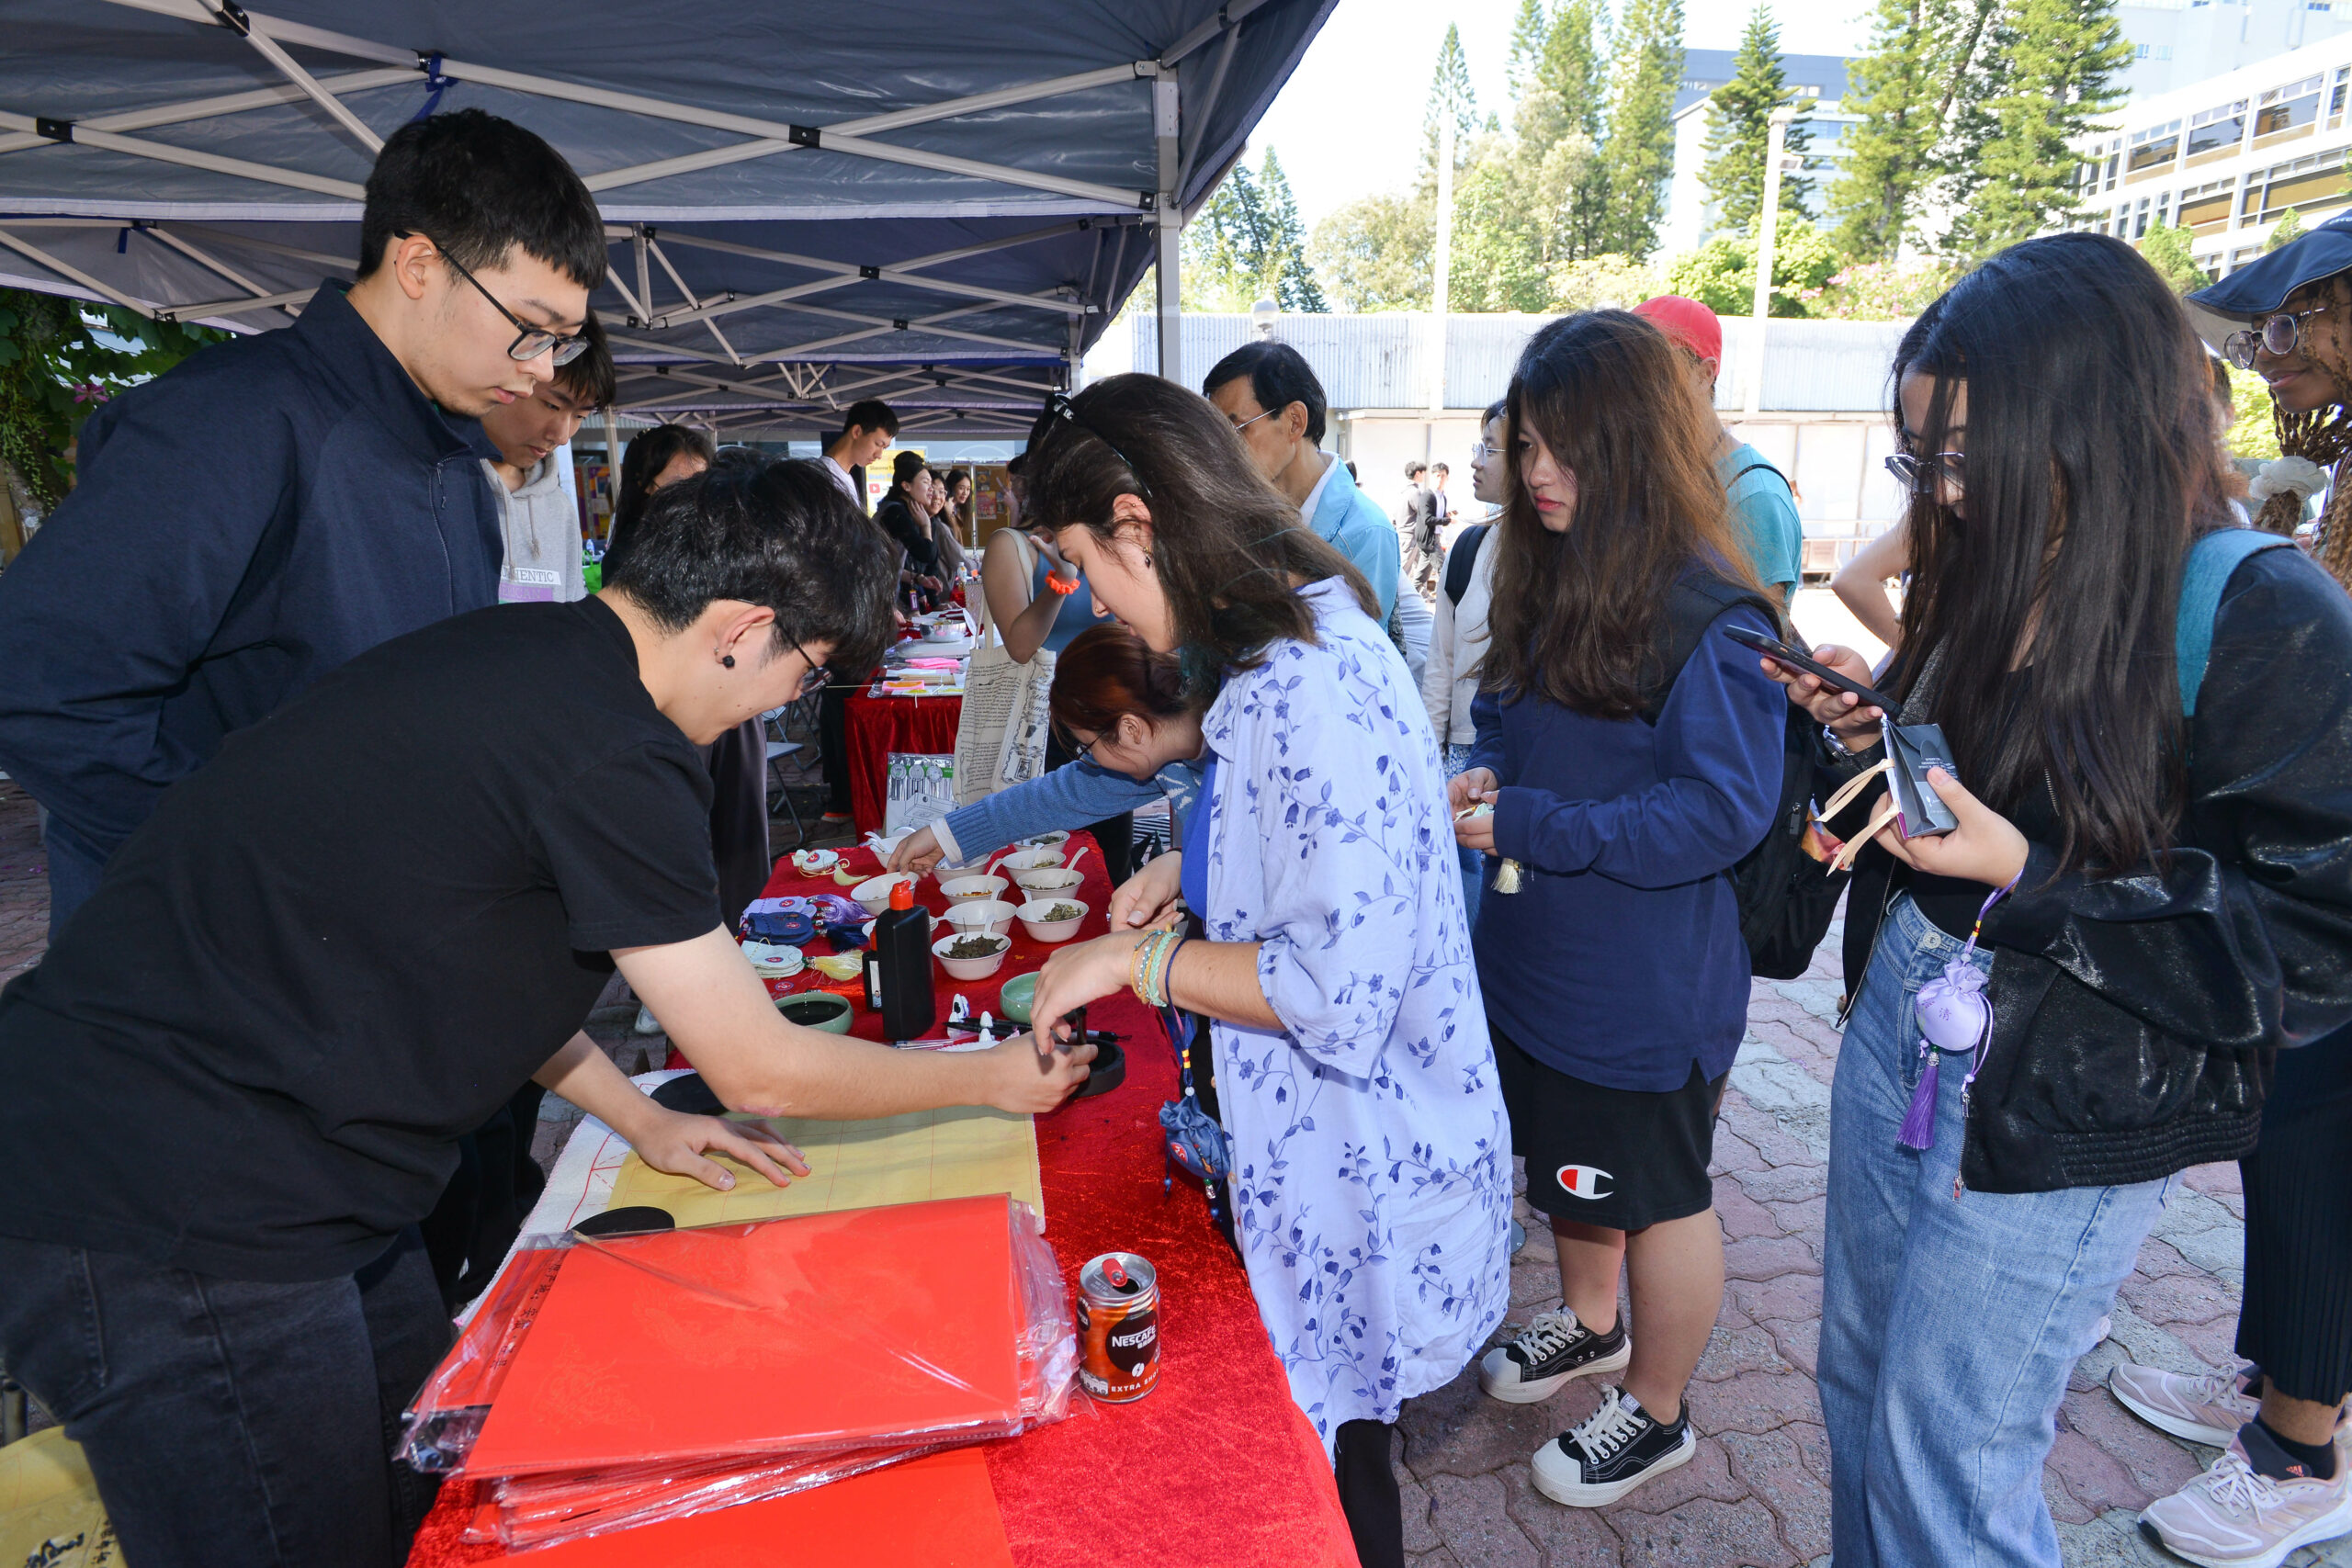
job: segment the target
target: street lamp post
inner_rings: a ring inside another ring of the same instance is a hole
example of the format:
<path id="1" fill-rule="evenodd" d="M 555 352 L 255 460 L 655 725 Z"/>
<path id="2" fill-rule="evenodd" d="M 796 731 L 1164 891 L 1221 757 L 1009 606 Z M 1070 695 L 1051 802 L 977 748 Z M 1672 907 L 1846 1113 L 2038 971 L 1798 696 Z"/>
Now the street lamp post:
<path id="1" fill-rule="evenodd" d="M 1797 105 L 1790 104 L 1774 107 L 1769 118 L 1768 145 L 1753 304 L 1752 359 L 1746 380 L 1745 415 L 1752 419 L 1760 412 L 1764 370 L 1765 332 L 1769 317 L 1776 243 L 1779 197 L 1783 170 L 1786 130 L 1802 112 Z"/>

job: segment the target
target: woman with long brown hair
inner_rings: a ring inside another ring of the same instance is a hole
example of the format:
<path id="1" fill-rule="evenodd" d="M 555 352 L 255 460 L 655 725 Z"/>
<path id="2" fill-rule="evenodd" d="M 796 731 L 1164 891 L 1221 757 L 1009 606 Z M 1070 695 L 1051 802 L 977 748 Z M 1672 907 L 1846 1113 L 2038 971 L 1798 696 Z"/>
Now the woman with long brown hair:
<path id="1" fill-rule="evenodd" d="M 1697 1446 L 1682 1397 L 1720 1310 L 1724 1262 L 1708 1170 L 1715 1111 L 1744 1030 L 1750 971 L 1728 870 L 1762 838 L 1780 796 L 1786 711 L 1779 691 L 1724 628 L 1776 633 L 1775 607 L 1742 564 L 1709 455 L 1718 437 L 1713 414 L 1669 339 L 1633 313 L 1601 310 L 1547 325 L 1524 350 L 1507 399 L 1518 473 L 1494 538 L 1494 588 L 1470 765 L 1448 786 L 1460 817 L 1459 840 L 1508 861 L 1481 899 L 1475 949 L 1530 1205 L 1550 1217 L 1564 1300 L 1481 1361 L 1481 1386 L 1506 1403 L 1535 1403 L 1583 1375 L 1623 1371 L 1592 1416 L 1533 1455 L 1533 1484 L 1556 1502 L 1598 1507 L 1691 1457 Z M 1638 1340 L 1618 1318 L 1620 1269 L 1628 1271 Z"/>
<path id="2" fill-rule="evenodd" d="M 1402 1517 L 1389 1429 L 1406 1399 L 1452 1382 L 1500 1318 L 1508 1298 L 1509 1150 L 1446 827 L 1436 745 L 1403 660 L 1384 634 L 1367 582 L 1258 472 L 1230 423 L 1205 400 L 1151 376 L 1113 377 L 1052 406 L 1031 437 L 1028 500 L 1106 607 L 1159 654 L 1182 654 L 1193 680 L 1222 683 L 1202 726 L 1210 759 L 1182 851 L 1153 861 L 1128 886 L 1156 908 L 1181 893 L 1200 931 L 1122 931 L 1056 952 L 1040 976 L 1033 1009 L 1042 1021 L 1121 988 L 1208 1018 L 1239 1245 L 1256 1301 L 1297 1404 L 1333 1451 L 1339 1491 L 1366 1568 L 1402 1565 Z"/>

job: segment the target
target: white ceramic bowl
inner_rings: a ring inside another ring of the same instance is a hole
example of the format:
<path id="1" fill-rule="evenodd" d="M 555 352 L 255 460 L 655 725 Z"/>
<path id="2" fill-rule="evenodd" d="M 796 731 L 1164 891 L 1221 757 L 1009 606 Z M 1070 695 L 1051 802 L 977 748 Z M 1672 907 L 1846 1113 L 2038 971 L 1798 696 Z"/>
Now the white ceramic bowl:
<path id="1" fill-rule="evenodd" d="M 1008 934 L 1018 909 L 1015 904 L 999 899 L 973 899 L 951 905 L 944 917 L 944 922 L 958 934 L 982 933 L 994 935 Z"/>
<path id="2" fill-rule="evenodd" d="M 1091 907 L 1078 900 L 1056 897 L 1048 897 L 1034 900 L 1019 908 L 1018 916 L 1022 924 L 1031 937 L 1042 942 L 1053 943 L 1066 941 L 1076 935 Z M 1043 917 L 1056 905 L 1069 904 L 1079 911 L 1076 917 L 1056 921 L 1046 920 Z"/>
<path id="3" fill-rule="evenodd" d="M 964 902 L 995 900 L 1005 892 L 1009 885 L 1004 878 L 992 875 L 972 875 L 945 880 L 941 883 L 941 891 L 952 905 Z"/>
<path id="4" fill-rule="evenodd" d="M 1057 849 L 1035 849 L 1022 852 L 1006 857 L 999 863 L 999 868 L 1015 872 L 1057 867 L 1063 863 L 1063 856 Z"/>
<path id="5" fill-rule="evenodd" d="M 870 913 L 877 917 L 888 908 L 892 888 L 902 881 L 911 886 L 919 879 L 911 873 L 885 874 L 859 884 L 852 891 L 851 897 Z"/>
<path id="6" fill-rule="evenodd" d="M 949 951 L 958 942 L 968 940 L 972 933 L 960 933 L 934 942 L 932 949 L 944 969 L 956 980 L 975 981 L 991 976 L 1002 966 L 1009 955 L 1012 944 L 1009 936 L 998 935 L 989 938 L 997 943 L 996 952 L 983 958 L 960 959 L 949 957 Z"/>
<path id="7" fill-rule="evenodd" d="M 796 870 L 803 875 L 813 876 L 824 875 L 833 871 L 840 862 L 838 852 L 828 850 L 796 851 L 791 858 Z"/>
<path id="8" fill-rule="evenodd" d="M 741 944 L 741 950 L 756 973 L 766 978 L 788 977 L 800 972 L 806 963 L 801 949 L 783 944 L 747 941 Z"/>
<path id="9" fill-rule="evenodd" d="M 1083 874 L 1058 866 L 1019 871 L 1015 875 L 1014 881 L 1034 897 L 1044 897 L 1051 894 L 1076 887 L 1084 880 Z"/>
<path id="10" fill-rule="evenodd" d="M 1057 848 L 1064 844 L 1071 835 L 1067 831 L 1057 830 L 1017 840 L 1017 847 L 1023 849 L 1045 849 Z"/>

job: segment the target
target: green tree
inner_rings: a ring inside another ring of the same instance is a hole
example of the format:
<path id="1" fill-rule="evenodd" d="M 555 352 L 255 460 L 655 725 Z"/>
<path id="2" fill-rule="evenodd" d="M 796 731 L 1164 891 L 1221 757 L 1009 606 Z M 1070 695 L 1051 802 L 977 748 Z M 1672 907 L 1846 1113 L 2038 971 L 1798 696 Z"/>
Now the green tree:
<path id="1" fill-rule="evenodd" d="M 155 321 L 119 306 L 99 305 L 26 290 L 0 289 L 0 461 L 15 468 L 33 500 L 45 511 L 55 506 L 73 484 L 73 469 L 65 455 L 84 422 L 111 397 L 175 366 L 192 352 L 230 335 L 218 330 Z"/>
<path id="2" fill-rule="evenodd" d="M 1329 309 L 1306 254 L 1306 238 L 1294 195 L 1272 148 L 1269 147 L 1255 175 L 1240 162 L 1231 169 L 1212 200 L 1186 230 L 1183 282 L 1186 309 L 1215 311 L 1248 310 L 1259 298 L 1273 297 L 1287 312 L 1321 312 Z"/>
<path id="3" fill-rule="evenodd" d="M 1454 125 L 1454 145 L 1457 174 L 1466 161 L 1471 143 L 1482 129 L 1474 89 L 1457 25 L 1449 23 L 1434 69 L 1425 113 L 1425 133 L 1422 163 L 1425 179 L 1433 184 L 1441 116 L 1451 116 Z"/>
<path id="4" fill-rule="evenodd" d="M 1602 138 L 1608 91 L 1607 58 L 1611 41 L 1609 13 L 1599 0 L 1566 0 L 1553 19 L 1537 72 L 1541 85 L 1557 95 L 1567 126 L 1599 145 Z"/>
<path id="5" fill-rule="evenodd" d="M 1326 313 L 1329 309 L 1306 254 L 1306 236 L 1294 193 L 1271 145 L 1265 154 L 1260 182 L 1264 205 L 1270 290 L 1286 312 Z"/>
<path id="6" fill-rule="evenodd" d="M 1675 260 L 1666 272 L 1667 290 L 1700 300 L 1720 315 L 1746 317 L 1752 313 L 1758 240 L 1753 229 L 1744 235 L 1718 235 L 1698 250 Z M 1810 223 L 1779 227 L 1776 232 L 1770 313 L 1775 317 L 1809 317 L 1843 263 L 1825 235 Z"/>
<path id="7" fill-rule="evenodd" d="M 1607 307 L 1624 309 L 1664 291 L 1663 275 L 1648 264 L 1621 255 L 1603 255 L 1573 259 L 1555 265 L 1549 273 L 1549 310 L 1566 312 Z"/>
<path id="8" fill-rule="evenodd" d="M 1353 312 L 1428 310 L 1433 284 L 1434 222 L 1431 201 L 1408 191 L 1363 197 L 1334 210 L 1316 224 L 1307 251 L 1326 296 L 1338 310 Z"/>
<path id="9" fill-rule="evenodd" d="M 1996 26 L 1989 58 L 1999 62 L 2001 81 L 1982 102 L 1988 132 L 1968 169 L 1972 183 L 1948 243 L 1959 254 L 1980 257 L 2052 228 L 2076 209 L 2075 177 L 2082 161 L 2076 148 L 2125 97 L 2114 84 L 2132 56 L 2116 18 L 2114 0 L 2015 0 Z"/>
<path id="10" fill-rule="evenodd" d="M 1827 213 L 1837 220 L 1835 244 L 1860 261 L 1893 261 L 1915 225 L 1935 186 L 1967 152 L 1954 147 L 1955 128 L 1966 124 L 1957 140 L 1965 143 L 1982 118 L 1973 111 L 1987 91 L 1987 41 L 2000 0 L 1878 0 L 1868 52 L 1849 62 L 1843 108 L 1860 117 L 1844 134 L 1843 172 L 1827 193 Z"/>
<path id="11" fill-rule="evenodd" d="M 1515 100 L 1538 82 L 1553 20 L 1543 0 L 1521 0 L 1511 33 L 1508 67 L 1509 88 Z"/>
<path id="12" fill-rule="evenodd" d="M 1768 5 L 1760 5 L 1752 12 L 1735 59 L 1732 79 L 1710 94 L 1705 162 L 1699 176 L 1716 207 L 1716 225 L 1744 230 L 1762 208 L 1766 182 L 1771 111 L 1795 100 L 1787 88 L 1777 26 Z M 1783 177 L 1779 188 L 1779 206 L 1784 217 L 1807 220 L 1804 182 Z M 1800 155 L 1810 143 L 1810 133 L 1801 120 L 1786 129 L 1786 152 Z"/>
<path id="13" fill-rule="evenodd" d="M 1682 71 L 1683 0 L 1628 0 L 1617 42 L 1617 67 L 1612 85 L 1601 160 L 1610 200 L 1607 251 L 1645 257 L 1655 248 L 1673 161 L 1672 106 Z"/>
<path id="14" fill-rule="evenodd" d="M 2202 265 L 2192 257 L 2190 231 L 2172 225 L 2160 223 L 2153 226 L 2134 246 L 2176 292 L 2184 294 L 2208 286 L 2212 281 Z"/>
<path id="15" fill-rule="evenodd" d="M 1571 258 L 1607 254 L 1617 237 L 1609 199 L 1609 164 L 1601 150 L 1608 93 L 1606 62 L 1611 46 L 1609 13 L 1599 0 L 1566 0 L 1554 17 L 1542 64 L 1541 82 L 1553 97 L 1556 118 L 1550 123 L 1522 122 L 1519 134 L 1539 139 L 1551 171 L 1550 183 L 1563 187 L 1561 252 Z"/>
<path id="16" fill-rule="evenodd" d="M 2276 227 L 2264 246 L 2265 254 L 2275 251 L 2304 234 L 2304 231 L 2295 211 L 2290 209 Z"/>

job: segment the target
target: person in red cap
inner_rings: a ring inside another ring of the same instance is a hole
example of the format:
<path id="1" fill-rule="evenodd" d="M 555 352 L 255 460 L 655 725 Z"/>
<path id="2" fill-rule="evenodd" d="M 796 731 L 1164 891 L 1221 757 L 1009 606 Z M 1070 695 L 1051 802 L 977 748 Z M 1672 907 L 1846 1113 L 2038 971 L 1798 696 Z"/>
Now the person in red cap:
<path id="1" fill-rule="evenodd" d="M 1787 604 L 1792 600 L 1801 576 L 1803 529 L 1789 480 L 1754 446 L 1741 442 L 1718 422 L 1718 440 L 1712 457 L 1756 578 Z M 1633 311 L 1652 322 L 1688 355 L 1702 381 L 1711 408 L 1722 358 L 1722 328 L 1716 314 L 1702 303 L 1686 297 L 1668 295 L 1644 300 Z"/>

